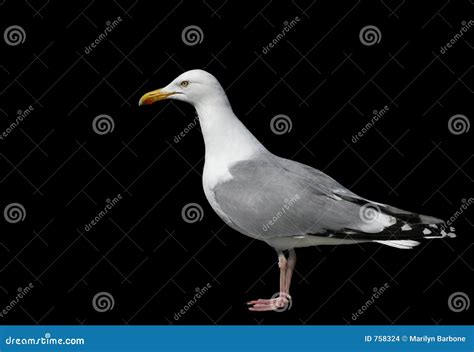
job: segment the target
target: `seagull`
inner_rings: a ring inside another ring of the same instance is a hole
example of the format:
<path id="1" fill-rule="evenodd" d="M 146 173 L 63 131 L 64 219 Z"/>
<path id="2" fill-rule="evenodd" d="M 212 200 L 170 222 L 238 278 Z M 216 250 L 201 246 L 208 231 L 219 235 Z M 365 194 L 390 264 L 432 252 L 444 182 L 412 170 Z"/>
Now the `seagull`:
<path id="1" fill-rule="evenodd" d="M 290 285 L 296 262 L 295 248 L 312 246 L 354 244 L 372 242 L 401 249 L 409 249 L 419 244 L 418 239 L 427 238 L 455 237 L 454 228 L 447 228 L 443 221 L 433 217 L 417 214 L 363 198 L 355 194 L 321 171 L 299 162 L 276 156 L 266 149 L 235 115 L 223 88 L 213 74 L 197 69 L 184 72 L 165 87 L 144 94 L 139 101 L 139 106 L 152 104 L 160 100 L 171 99 L 192 104 L 197 112 L 205 144 L 205 160 L 202 183 L 205 195 L 212 208 L 225 223 L 242 234 L 265 242 L 277 251 L 280 273 L 279 292 L 270 299 L 257 299 L 247 303 L 250 311 L 280 311 L 291 304 Z"/>

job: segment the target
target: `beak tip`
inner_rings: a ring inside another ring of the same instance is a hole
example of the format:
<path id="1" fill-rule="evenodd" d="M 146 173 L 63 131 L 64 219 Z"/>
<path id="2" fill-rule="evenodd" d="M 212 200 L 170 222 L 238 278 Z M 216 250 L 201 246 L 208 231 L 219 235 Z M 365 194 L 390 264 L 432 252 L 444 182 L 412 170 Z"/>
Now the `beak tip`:
<path id="1" fill-rule="evenodd" d="M 146 93 L 146 94 L 141 97 L 138 103 L 138 106 L 149 105 L 153 104 L 155 102 L 166 99 L 171 95 L 176 94 L 175 92 L 163 92 L 162 88 L 154 91 Z"/>
<path id="2" fill-rule="evenodd" d="M 146 100 L 148 99 L 143 97 L 141 98 L 140 99 L 138 103 L 139 108 L 140 107 L 145 105 L 149 105 L 149 101 Z"/>

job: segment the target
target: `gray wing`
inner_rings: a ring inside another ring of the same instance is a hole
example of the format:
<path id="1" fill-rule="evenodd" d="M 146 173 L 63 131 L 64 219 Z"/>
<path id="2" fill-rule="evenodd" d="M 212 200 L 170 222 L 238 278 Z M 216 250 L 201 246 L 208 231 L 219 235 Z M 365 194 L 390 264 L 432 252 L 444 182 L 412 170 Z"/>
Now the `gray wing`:
<path id="1" fill-rule="evenodd" d="M 334 180 L 320 171 L 290 160 L 274 157 L 275 158 L 258 159 L 239 162 L 232 166 L 230 170 L 233 179 L 216 186 L 214 190 L 216 200 L 222 210 L 236 226 L 251 235 L 260 235 L 264 237 L 292 236 L 307 234 L 321 234 L 331 231 L 341 230 L 355 223 L 360 222 L 359 213 L 360 206 L 341 198 L 339 194 L 358 197 Z"/>
<path id="2" fill-rule="evenodd" d="M 238 162 L 230 168 L 232 179 L 216 186 L 214 192 L 216 201 L 236 229 L 246 234 L 265 239 L 277 237 L 289 237 L 301 235 L 310 235 L 344 237 L 350 234 L 351 238 L 368 239 L 373 240 L 391 238 L 393 231 L 383 231 L 392 228 L 393 224 L 398 224 L 397 229 L 408 222 L 412 223 L 438 223 L 438 219 L 425 217 L 378 203 L 372 203 L 356 195 L 322 172 L 303 164 L 286 159 L 273 156 L 271 157 Z M 380 211 L 374 221 L 366 221 L 361 215 L 361 208 L 368 203 Z M 404 234 L 408 239 L 414 236 L 409 232 Z"/>

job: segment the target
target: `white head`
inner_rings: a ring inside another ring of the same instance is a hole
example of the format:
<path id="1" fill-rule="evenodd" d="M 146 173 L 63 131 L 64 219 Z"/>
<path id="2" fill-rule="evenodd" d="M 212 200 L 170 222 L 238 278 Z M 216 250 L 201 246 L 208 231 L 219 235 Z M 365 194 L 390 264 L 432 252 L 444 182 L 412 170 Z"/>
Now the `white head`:
<path id="1" fill-rule="evenodd" d="M 165 87 L 144 94 L 140 99 L 139 106 L 153 104 L 154 102 L 166 99 L 171 99 L 183 101 L 191 104 L 195 106 L 199 104 L 213 104 L 224 103 L 228 104 L 228 101 L 224 91 L 217 79 L 209 73 L 203 70 L 195 69 L 183 73 Z"/>

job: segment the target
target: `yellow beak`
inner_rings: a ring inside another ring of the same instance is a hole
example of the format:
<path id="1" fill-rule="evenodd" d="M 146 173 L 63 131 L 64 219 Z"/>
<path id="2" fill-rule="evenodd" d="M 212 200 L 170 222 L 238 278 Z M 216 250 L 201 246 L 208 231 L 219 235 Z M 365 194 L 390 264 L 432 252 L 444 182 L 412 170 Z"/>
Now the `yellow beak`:
<path id="1" fill-rule="evenodd" d="M 171 95 L 176 94 L 176 92 L 164 92 L 160 89 L 159 89 L 152 91 L 145 94 L 140 98 L 139 102 L 139 106 L 152 104 L 155 102 L 166 99 L 167 98 Z"/>

